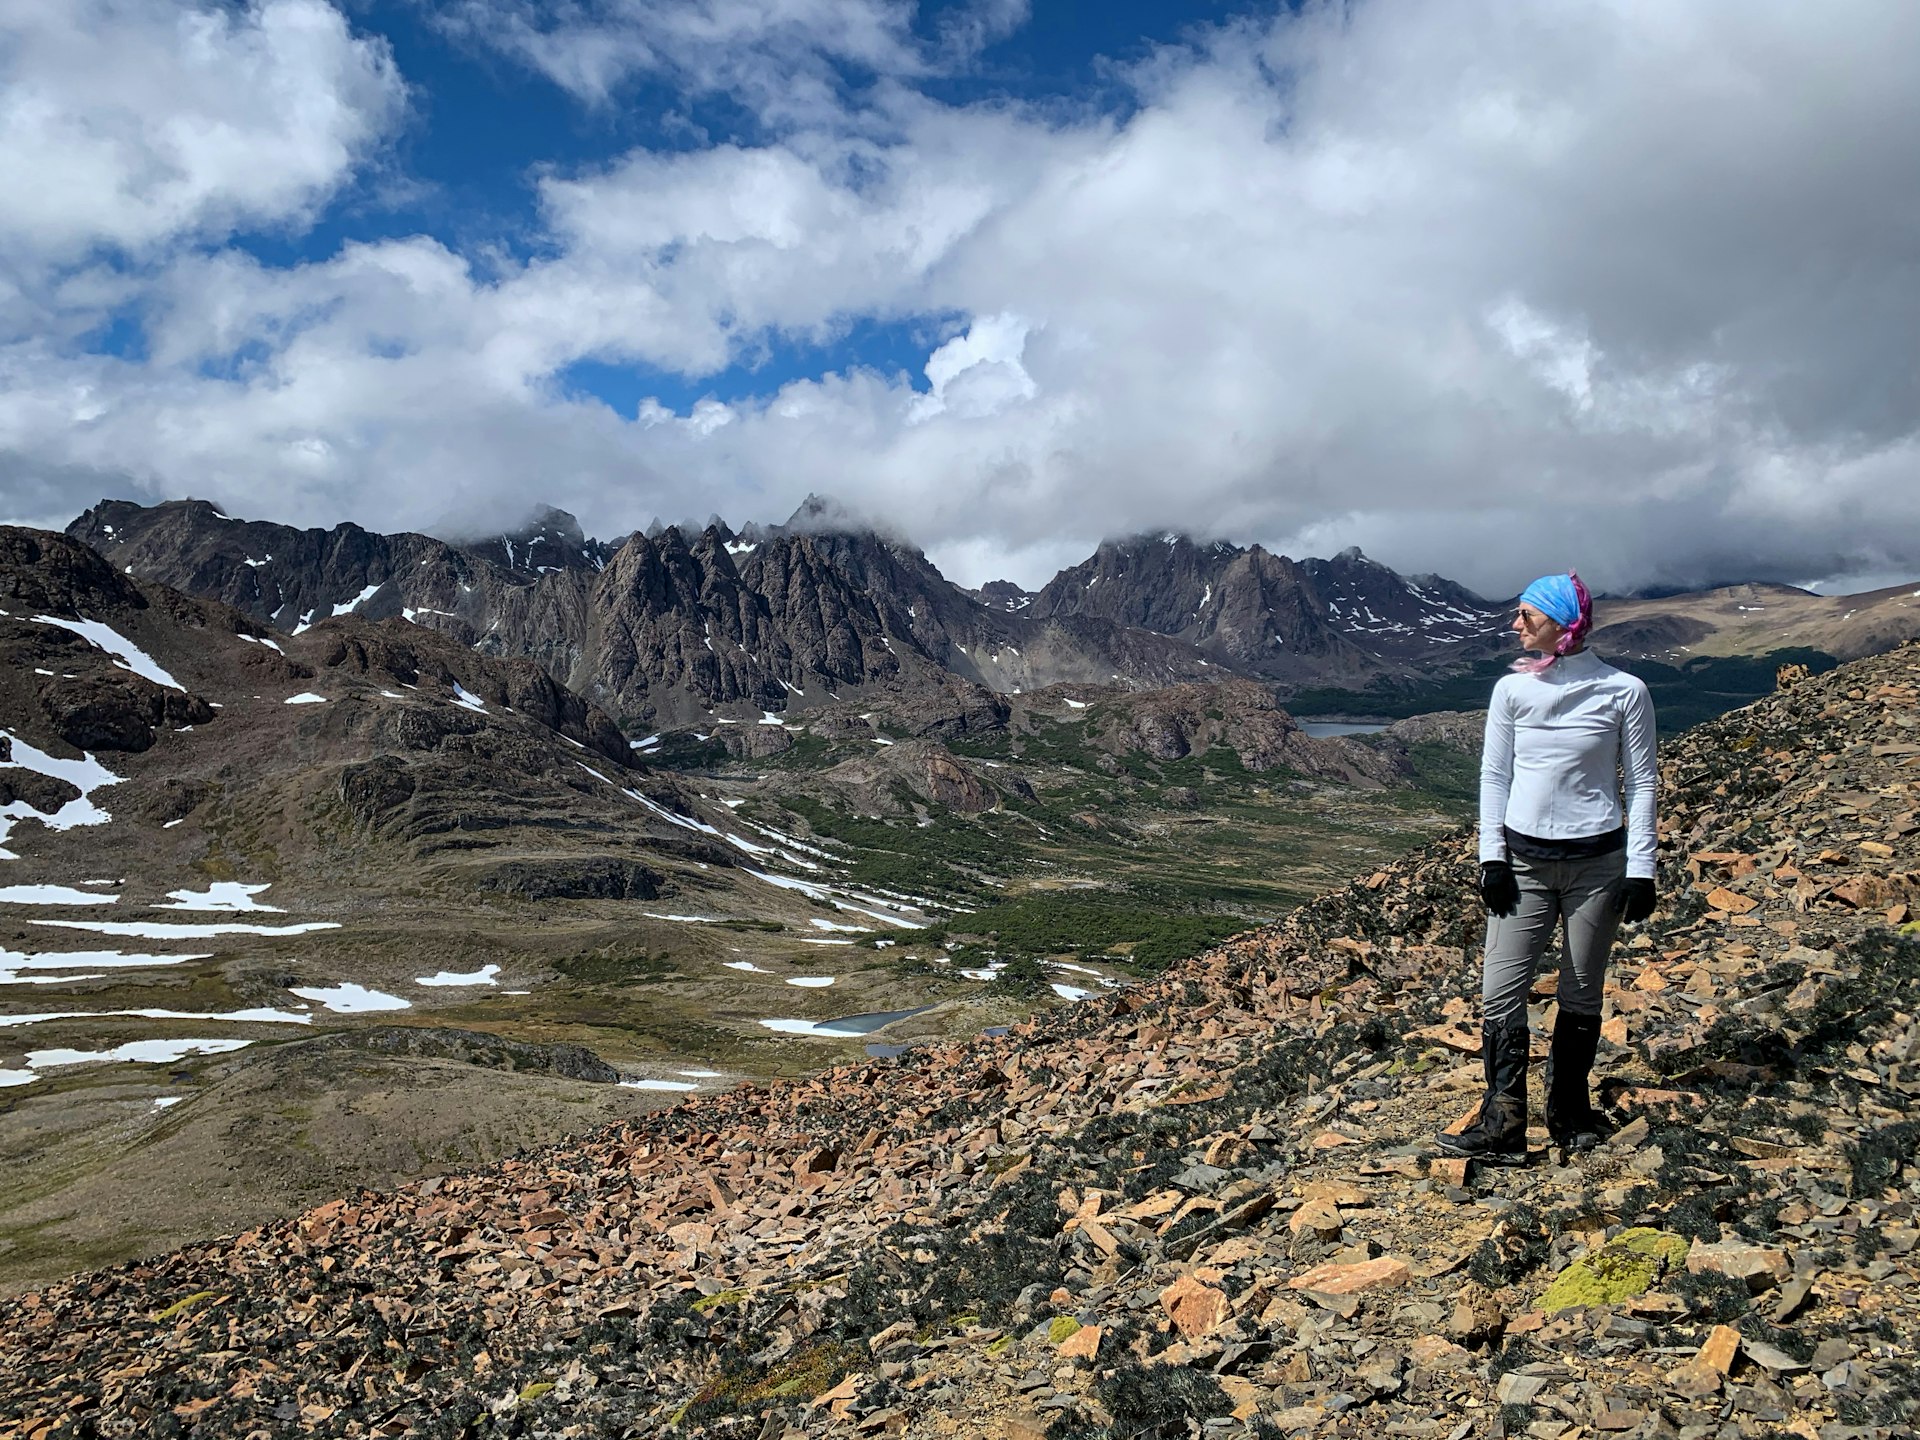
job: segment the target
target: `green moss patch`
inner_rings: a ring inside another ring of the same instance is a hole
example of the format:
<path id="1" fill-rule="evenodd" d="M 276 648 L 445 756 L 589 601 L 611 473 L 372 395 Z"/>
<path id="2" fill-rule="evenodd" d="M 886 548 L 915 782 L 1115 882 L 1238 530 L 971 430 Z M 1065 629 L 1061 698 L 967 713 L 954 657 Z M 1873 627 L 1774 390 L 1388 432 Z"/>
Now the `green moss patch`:
<path id="1" fill-rule="evenodd" d="M 834 1341 L 826 1341 L 805 1346 L 771 1369 L 763 1370 L 750 1364 L 729 1366 L 709 1380 L 669 1423 L 693 1425 L 725 1415 L 760 1412 L 771 1401 L 810 1400 L 834 1386 L 851 1371 L 860 1357 L 858 1350 Z"/>
<path id="2" fill-rule="evenodd" d="M 1685 1238 L 1645 1226 L 1624 1231 L 1601 1249 L 1568 1266 L 1553 1281 L 1536 1301 L 1537 1308 L 1550 1313 L 1564 1309 L 1617 1304 L 1645 1293 L 1671 1267 L 1682 1262 L 1690 1246 Z"/>

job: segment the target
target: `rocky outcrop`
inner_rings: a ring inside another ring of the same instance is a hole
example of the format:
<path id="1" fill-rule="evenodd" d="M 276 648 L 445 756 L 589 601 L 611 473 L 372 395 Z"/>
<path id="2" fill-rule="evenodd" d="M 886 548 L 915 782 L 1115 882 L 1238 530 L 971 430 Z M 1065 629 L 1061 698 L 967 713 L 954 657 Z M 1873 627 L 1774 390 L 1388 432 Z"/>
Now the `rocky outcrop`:
<path id="1" fill-rule="evenodd" d="M 1283 768 L 1314 778 L 1363 785 L 1383 785 L 1395 776 L 1395 768 L 1382 756 L 1366 747 L 1309 737 L 1264 687 L 1245 681 L 1224 681 L 1209 685 L 1178 685 L 1136 696 L 1119 696 L 1106 701 L 1090 713 L 1089 732 L 1094 743 L 1116 753 L 1135 749 L 1155 760 L 1172 761 L 1191 755 L 1203 756 L 1217 744 L 1232 750 L 1246 769 L 1259 773 Z"/>
<path id="2" fill-rule="evenodd" d="M 620 1073 L 585 1046 L 568 1043 L 541 1044 L 509 1040 L 487 1033 L 450 1027 L 417 1025 L 404 1027 L 382 1026 L 339 1031 L 299 1043 L 305 1051 L 342 1050 L 419 1059 L 448 1061 L 509 1072 L 543 1074 L 597 1083 L 615 1083 Z"/>
<path id="3" fill-rule="evenodd" d="M 182 629 L 251 637 L 260 629 L 228 610 L 140 584 L 115 571 L 96 552 L 63 536 L 0 525 L 0 710 L 10 726 L 56 736 L 74 750 L 138 752 L 152 746 L 155 730 L 208 723 L 215 715 L 206 700 L 188 689 L 197 669 L 182 663 L 173 634 Z M 262 657 L 265 669 L 285 671 L 285 663 Z M 165 656 L 179 676 L 155 660 L 150 648 Z"/>
<path id="4" fill-rule="evenodd" d="M 992 772 L 994 784 L 938 742 L 923 738 L 876 746 L 873 752 L 832 766 L 818 773 L 817 783 L 830 789 L 864 815 L 903 816 L 917 804 L 973 815 L 996 808 L 1001 800 L 996 785 L 1020 783 L 1003 771 Z"/>
<path id="5" fill-rule="evenodd" d="M 661 875 L 635 861 L 613 856 L 570 856 L 507 860 L 490 865 L 475 877 L 475 887 L 531 901 L 559 899 L 655 899 L 661 892 Z"/>
<path id="6" fill-rule="evenodd" d="M 945 809 L 964 814 L 975 814 L 990 808 L 998 801 L 993 791 L 950 754 L 934 749 L 925 755 L 923 762 L 924 793 L 932 803 Z"/>
<path id="7" fill-rule="evenodd" d="M 1443 1435 L 1481 1414 L 1498 1434 L 1898 1436 L 1916 1417 L 1916 1055 L 1920 649 L 1855 664 L 1691 732 L 1665 750 L 1659 910 L 1624 942 L 1608 991 L 1597 1087 L 1620 1129 L 1589 1156 L 1489 1175 L 1432 1155 L 1425 1136 L 1466 1119 L 1479 1085 L 1473 845 L 1457 834 L 1154 980 L 964 1044 L 932 1045 L 768 1089 L 747 1086 L 489 1169 L 336 1200 L 293 1218 L 0 1303 L 0 1411 L 27 1434 L 135 1431 L 161 1415 L 221 1436 L 292 1422 L 324 1436 L 461 1425 L 523 1432 L 988 1436 L 1184 1434 Z M 1551 1025 L 1553 986 L 1535 991 Z"/>
<path id="8" fill-rule="evenodd" d="M 1485 711 L 1438 711 L 1397 721 L 1376 734 L 1375 739 L 1381 743 L 1405 747 L 1424 744 L 1439 744 L 1455 749 L 1477 753 L 1481 748 L 1485 723 Z"/>
<path id="9" fill-rule="evenodd" d="M 1036 595 L 1011 582 L 1003 580 L 993 580 L 968 593 L 990 608 L 1016 614 L 1029 609 Z"/>
<path id="10" fill-rule="evenodd" d="M 318 673 L 337 672 L 407 686 L 431 685 L 441 692 L 470 697 L 482 705 L 500 705 L 619 765 L 631 763 L 631 750 L 624 736 L 605 713 L 559 684 L 526 659 L 488 659 L 446 637 L 395 620 L 372 625 L 356 620 L 327 621 L 287 643 L 289 654 Z"/>

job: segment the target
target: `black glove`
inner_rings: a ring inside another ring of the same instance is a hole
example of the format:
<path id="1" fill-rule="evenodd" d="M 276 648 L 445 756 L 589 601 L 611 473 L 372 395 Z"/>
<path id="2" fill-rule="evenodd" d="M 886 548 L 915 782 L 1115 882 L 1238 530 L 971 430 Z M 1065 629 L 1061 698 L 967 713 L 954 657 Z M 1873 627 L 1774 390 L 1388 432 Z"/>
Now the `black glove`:
<path id="1" fill-rule="evenodd" d="M 1517 909 L 1520 897 L 1518 885 L 1510 863 L 1503 860 L 1482 862 L 1479 886 L 1481 896 L 1492 916 L 1510 917 Z"/>
<path id="2" fill-rule="evenodd" d="M 1621 893 L 1620 908 L 1621 919 L 1629 924 L 1646 920 L 1653 912 L 1656 906 L 1656 887 L 1652 878 L 1631 877 L 1624 880 Z"/>

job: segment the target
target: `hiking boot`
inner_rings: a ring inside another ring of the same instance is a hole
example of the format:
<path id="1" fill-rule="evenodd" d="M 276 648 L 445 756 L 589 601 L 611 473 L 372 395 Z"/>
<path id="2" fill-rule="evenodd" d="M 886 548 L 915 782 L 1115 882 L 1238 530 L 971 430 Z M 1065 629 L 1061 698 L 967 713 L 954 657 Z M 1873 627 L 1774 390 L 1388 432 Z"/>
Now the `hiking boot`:
<path id="1" fill-rule="evenodd" d="M 1486 1088 L 1478 1119 L 1459 1135 L 1441 1133 L 1435 1137 L 1438 1148 L 1447 1155 L 1474 1159 L 1488 1165 L 1523 1166 L 1528 1163 L 1527 1136 L 1527 1076 L 1529 1033 L 1524 1019 L 1517 1023 L 1483 1029 L 1483 1066 Z"/>
<path id="2" fill-rule="evenodd" d="M 1589 1080 L 1600 1032 L 1601 1017 L 1573 1014 L 1563 1010 L 1558 1015 L 1552 1037 L 1546 1077 L 1546 1117 L 1549 1134 L 1565 1156 L 1592 1150 L 1603 1142 L 1611 1126 L 1590 1103 Z"/>

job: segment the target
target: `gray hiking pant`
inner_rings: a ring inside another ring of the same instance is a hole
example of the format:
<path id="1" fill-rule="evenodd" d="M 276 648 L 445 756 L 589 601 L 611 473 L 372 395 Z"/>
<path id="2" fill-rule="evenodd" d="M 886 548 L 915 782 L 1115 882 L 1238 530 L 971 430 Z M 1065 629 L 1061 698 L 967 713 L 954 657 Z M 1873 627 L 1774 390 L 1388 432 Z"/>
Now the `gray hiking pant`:
<path id="1" fill-rule="evenodd" d="M 1525 1022 L 1527 1001 L 1538 968 L 1558 929 L 1564 931 L 1564 954 L 1559 973 L 1558 1002 L 1564 1012 L 1598 1017 L 1602 1010 L 1605 965 L 1619 926 L 1626 853 L 1619 851 L 1590 859 L 1546 862 L 1510 857 L 1520 893 L 1519 905 L 1510 917 L 1489 916 L 1483 964 L 1483 1022 L 1488 1028 Z"/>

